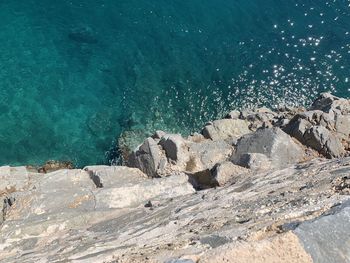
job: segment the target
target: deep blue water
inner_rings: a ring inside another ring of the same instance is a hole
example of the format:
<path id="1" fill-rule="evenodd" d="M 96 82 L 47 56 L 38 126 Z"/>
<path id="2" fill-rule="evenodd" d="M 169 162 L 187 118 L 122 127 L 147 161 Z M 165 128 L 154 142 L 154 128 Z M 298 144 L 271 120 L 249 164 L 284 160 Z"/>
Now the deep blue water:
<path id="1" fill-rule="evenodd" d="M 78 165 L 106 162 L 111 148 L 122 131 L 133 130 L 140 134 L 146 134 L 157 129 L 186 133 L 197 129 L 207 121 L 221 116 L 231 109 L 261 105 L 273 106 L 281 104 L 302 105 L 308 104 L 320 91 L 329 90 L 343 96 L 349 96 L 350 58 L 350 12 L 349 1 L 343 0 L 188 0 L 59 0 L 16 0 L 0 1 L 0 164 L 39 164 L 49 159 L 72 160 Z"/>

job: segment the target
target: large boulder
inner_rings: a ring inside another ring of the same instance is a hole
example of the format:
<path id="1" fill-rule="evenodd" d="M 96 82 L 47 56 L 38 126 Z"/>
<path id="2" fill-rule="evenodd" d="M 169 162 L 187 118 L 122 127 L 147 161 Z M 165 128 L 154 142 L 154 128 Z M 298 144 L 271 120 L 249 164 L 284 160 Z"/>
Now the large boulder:
<path id="1" fill-rule="evenodd" d="M 271 165 L 275 168 L 282 168 L 287 166 L 291 164 L 294 164 L 302 160 L 304 156 L 304 152 L 303 148 L 296 143 L 290 136 L 278 128 L 262 128 L 264 129 L 259 129 L 255 132 L 244 136 L 237 142 L 236 151 L 233 157 L 233 161 L 236 163 L 240 163 L 243 156 L 249 153 L 257 153 L 266 155 L 271 161 Z"/>
<path id="2" fill-rule="evenodd" d="M 324 92 L 326 93 L 321 93 L 319 97 L 315 100 L 309 110 L 320 110 L 326 113 L 338 113 L 343 114 L 345 115 L 350 114 L 350 101 L 344 98 L 340 98 L 335 96 L 328 92 Z"/>
<path id="3" fill-rule="evenodd" d="M 126 186 L 141 183 L 148 177 L 143 172 L 136 168 L 132 168 L 121 166 L 107 166 L 100 165 L 96 166 L 85 166 L 84 171 L 88 172 L 90 178 L 93 182 L 97 188 L 108 188 Z"/>
<path id="4" fill-rule="evenodd" d="M 151 177 L 159 177 L 157 172 L 161 161 L 162 155 L 161 148 L 153 138 L 150 137 L 145 140 L 143 144 L 139 146 L 136 150 L 133 151 L 128 160 L 128 166 L 138 168 L 143 172 Z"/>
<path id="5" fill-rule="evenodd" d="M 167 135 L 164 135 L 161 139 L 159 143 L 163 148 L 168 159 L 177 164 L 178 165 L 182 166 L 186 164 L 188 162 L 189 158 L 188 146 L 186 141 L 181 135 L 177 134 L 171 134 Z"/>
<path id="6" fill-rule="evenodd" d="M 223 140 L 214 141 L 206 140 L 199 143 L 192 143 L 189 145 L 190 159 L 186 167 L 186 172 L 195 172 L 212 169 L 215 165 L 229 159 L 232 154 L 234 149 L 232 145 Z"/>
<path id="7" fill-rule="evenodd" d="M 216 120 L 209 124 L 205 126 L 202 132 L 205 138 L 211 139 L 214 140 L 223 140 L 232 137 L 241 137 L 241 136 L 251 132 L 249 129 L 249 124 L 247 121 L 238 119 L 223 119 L 221 120 Z"/>
<path id="8" fill-rule="evenodd" d="M 332 133 L 323 126 L 313 126 L 305 132 L 303 136 L 303 140 L 305 144 L 316 150 L 325 156 L 329 158 L 336 157 L 340 157 L 344 155 L 344 148 L 339 139 Z"/>

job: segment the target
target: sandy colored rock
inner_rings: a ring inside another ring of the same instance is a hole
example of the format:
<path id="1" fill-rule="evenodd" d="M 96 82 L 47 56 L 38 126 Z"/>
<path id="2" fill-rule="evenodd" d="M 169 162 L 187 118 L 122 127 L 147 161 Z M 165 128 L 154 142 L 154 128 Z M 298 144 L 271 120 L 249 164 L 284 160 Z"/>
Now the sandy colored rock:
<path id="1" fill-rule="evenodd" d="M 215 141 L 216 140 L 223 140 L 232 137 L 240 137 L 243 135 L 251 132 L 249 129 L 248 124 L 249 123 L 244 120 L 236 119 L 224 119 L 220 120 L 216 120 L 214 121 L 210 124 L 205 126 L 202 132 L 205 138 L 211 139 Z"/>
<path id="2" fill-rule="evenodd" d="M 232 263 L 312 263 L 314 262 L 311 257 L 304 249 L 296 235 L 292 233 L 287 233 L 282 235 L 273 237 L 266 240 L 247 243 L 248 242 L 243 242 L 234 246 L 230 245 L 221 247 L 210 252 L 199 260 L 200 263 L 219 263 L 223 262 Z"/>
<path id="3" fill-rule="evenodd" d="M 212 172 L 211 173 L 211 184 L 219 186 L 223 186 L 229 183 L 235 183 L 238 178 L 242 176 L 248 176 L 249 174 L 249 170 L 241 166 L 236 165 L 229 161 L 227 161 L 217 165 L 214 167 Z"/>

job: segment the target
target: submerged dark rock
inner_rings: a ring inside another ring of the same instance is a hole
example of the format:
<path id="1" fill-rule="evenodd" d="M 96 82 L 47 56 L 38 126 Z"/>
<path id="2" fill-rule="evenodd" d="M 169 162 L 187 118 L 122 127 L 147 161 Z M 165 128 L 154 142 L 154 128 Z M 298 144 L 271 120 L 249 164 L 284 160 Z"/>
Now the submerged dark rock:
<path id="1" fill-rule="evenodd" d="M 94 44 L 98 43 L 98 38 L 96 33 L 91 27 L 87 26 L 80 26 L 82 27 L 77 27 L 72 29 L 70 33 L 68 34 L 68 38 L 72 41 L 82 44 Z"/>

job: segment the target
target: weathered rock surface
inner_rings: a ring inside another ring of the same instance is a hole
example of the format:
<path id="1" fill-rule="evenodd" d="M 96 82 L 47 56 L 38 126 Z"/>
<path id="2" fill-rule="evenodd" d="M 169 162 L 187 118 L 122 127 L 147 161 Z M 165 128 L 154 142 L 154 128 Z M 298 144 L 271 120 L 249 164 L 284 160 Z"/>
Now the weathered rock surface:
<path id="1" fill-rule="evenodd" d="M 301 241 L 306 250 L 312 257 L 315 262 L 325 263 L 328 262 L 350 262 L 350 251 L 349 246 L 350 236 L 347 232 L 350 226 L 350 200 L 348 200 L 331 211 L 325 216 L 301 224 L 295 231 L 296 234 Z"/>
<path id="2" fill-rule="evenodd" d="M 161 148 L 160 148 L 155 140 L 151 138 L 147 138 L 142 145 L 139 146 L 137 150 L 133 152 L 129 158 L 129 166 L 138 168 L 145 173 L 151 177 L 156 177 L 158 176 L 157 171 L 159 167 L 161 159 Z"/>
<path id="3" fill-rule="evenodd" d="M 268 156 L 262 153 L 244 153 L 246 154 L 241 154 L 237 157 L 236 158 L 236 163 L 240 165 L 241 166 L 248 168 L 252 170 L 267 170 L 271 168 L 272 168 L 271 159 L 267 157 Z"/>
<path id="4" fill-rule="evenodd" d="M 271 165 L 276 168 L 280 168 L 289 166 L 291 164 L 296 163 L 302 160 L 304 156 L 304 152 L 302 148 L 298 144 L 293 141 L 291 137 L 278 128 L 261 128 L 255 132 L 244 136 L 237 142 L 236 151 L 233 157 L 233 161 L 238 164 L 244 164 L 245 160 L 244 159 L 247 153 L 263 154 L 267 156 L 271 161 Z"/>
<path id="5" fill-rule="evenodd" d="M 347 246 L 350 239 L 348 232 L 350 226 L 349 213 L 349 195 L 343 194 L 345 185 L 341 183 L 350 172 L 350 158 L 331 161 L 317 160 L 274 172 L 255 173 L 247 176 L 237 178 L 235 184 L 222 188 L 204 190 L 195 194 L 190 188 L 184 192 L 174 194 L 175 183 L 184 184 L 180 179 L 172 176 L 162 179 L 150 179 L 135 169 L 121 167 L 86 167 L 87 171 L 79 170 L 64 170 L 42 175 L 39 181 L 34 182 L 37 188 L 31 190 L 32 201 L 24 191 L 24 196 L 19 195 L 10 208 L 1 229 L 0 242 L 0 261 L 5 262 L 57 262 L 61 261 L 76 262 L 172 262 L 239 262 L 331 262 L 347 262 L 349 256 Z M 123 192 L 120 201 L 124 199 L 122 208 L 113 201 L 106 202 L 98 198 L 98 192 L 109 186 L 116 189 L 116 195 L 124 187 L 136 188 Z M 128 195 L 136 192 L 143 198 L 144 202 L 128 202 Z M 104 188 L 97 188 L 91 177 L 92 173 L 99 178 Z M 164 183 L 164 188 L 159 191 L 167 195 L 151 195 Z M 150 196 L 146 194 L 148 187 L 152 188 Z M 173 184 L 166 180 L 174 177 Z M 52 195 L 51 201 L 44 199 Z M 90 200 L 89 196 L 96 197 Z M 145 187 L 140 187 L 146 182 Z"/>
<path id="6" fill-rule="evenodd" d="M 235 183 L 242 176 L 249 176 L 249 170 L 241 166 L 236 165 L 229 161 L 228 161 L 221 163 L 214 167 L 211 173 L 211 185 L 218 186 L 223 186 L 227 184 L 228 183 Z"/>
<path id="7" fill-rule="evenodd" d="M 314 102 L 309 111 L 308 111 L 295 115 L 284 129 L 287 133 L 294 137 L 307 146 L 316 150 L 328 158 L 344 156 L 349 148 L 350 122 L 350 103 L 347 99 L 338 98 L 328 93 L 324 93 Z"/>
<path id="8" fill-rule="evenodd" d="M 274 111 L 264 108 L 232 112 L 223 120 L 213 121 L 202 130 L 202 134 L 196 133 L 185 138 L 180 135 L 159 131 L 147 139 L 132 152 L 127 145 L 131 138 L 125 135 L 122 141 L 124 158 L 130 167 L 120 166 L 88 166 L 83 169 L 73 169 L 68 165 L 52 161 L 40 170 L 28 167 L 0 167 L 0 262 L 165 262 L 169 263 L 262 262 L 332 262 L 339 263 L 350 262 L 350 174 L 350 157 L 346 157 L 350 149 L 350 101 L 327 94 L 321 95 L 308 110 L 283 107 Z"/>
<path id="9" fill-rule="evenodd" d="M 231 141 L 206 139 L 200 135 L 191 136 L 186 139 L 178 134 L 168 134 L 162 133 L 161 137 L 158 135 L 146 139 L 143 144 L 138 147 L 131 155 L 128 160 L 128 166 L 138 168 L 150 177 L 163 177 L 173 173 L 186 173 L 192 175 L 197 175 L 192 178 L 202 175 L 206 177 L 204 181 L 210 180 L 209 179 L 210 170 L 218 163 L 224 162 L 229 159 L 233 152 L 233 145 L 229 142 Z"/>

